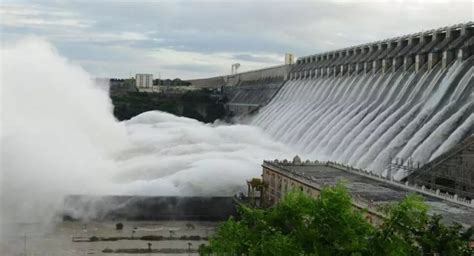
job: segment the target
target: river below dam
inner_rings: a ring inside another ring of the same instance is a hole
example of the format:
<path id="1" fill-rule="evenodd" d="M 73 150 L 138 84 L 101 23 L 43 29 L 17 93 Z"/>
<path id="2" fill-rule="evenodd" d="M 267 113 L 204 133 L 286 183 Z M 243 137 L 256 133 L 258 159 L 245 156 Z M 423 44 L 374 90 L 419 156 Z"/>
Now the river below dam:
<path id="1" fill-rule="evenodd" d="M 134 253 L 124 253 L 102 252 L 106 249 L 115 250 L 148 249 L 148 242 L 153 250 L 177 250 L 173 255 L 197 255 L 196 251 L 201 244 L 207 244 L 207 237 L 213 233 L 217 224 L 216 222 L 196 221 L 137 221 L 133 222 L 129 221 L 120 222 L 124 226 L 123 230 L 116 230 L 116 222 L 85 222 L 67 221 L 65 222 L 50 223 L 46 230 L 44 224 L 16 224 L 14 228 L 16 232 L 12 233 L 0 240 L 0 255 L 47 255 L 51 256 L 86 255 L 138 255 Z M 114 241 L 87 241 L 93 236 L 100 238 L 114 238 L 121 237 L 126 239 Z M 161 241 L 142 240 L 147 237 L 163 237 Z M 146 255 L 168 255 L 169 253 L 153 252 Z M 185 236 L 202 238 L 181 239 Z"/>

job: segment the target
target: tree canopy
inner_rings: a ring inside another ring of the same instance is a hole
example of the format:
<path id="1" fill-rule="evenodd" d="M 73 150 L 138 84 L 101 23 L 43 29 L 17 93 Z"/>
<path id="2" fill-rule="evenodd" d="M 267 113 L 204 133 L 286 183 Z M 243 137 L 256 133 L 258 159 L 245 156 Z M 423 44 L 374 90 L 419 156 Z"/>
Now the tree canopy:
<path id="1" fill-rule="evenodd" d="M 384 223 L 378 227 L 371 224 L 364 218 L 363 211 L 354 209 L 350 195 L 343 184 L 331 187 L 325 187 L 318 198 L 313 198 L 298 190 L 287 193 L 281 201 L 269 209 L 258 209 L 241 206 L 239 219 L 231 218 L 219 226 L 215 234 L 210 238 L 208 246 L 202 246 L 199 252 L 203 255 L 314 255 L 322 256 L 337 255 L 367 255 L 371 256 L 388 255 L 432 255 L 436 253 L 443 255 L 471 255 L 472 251 L 468 247 L 469 238 L 472 234 L 472 228 L 462 232 L 462 227 L 456 224 L 448 226 L 442 223 L 442 219 L 439 215 L 429 216 L 428 207 L 423 201 L 422 197 L 415 194 L 409 194 L 403 201 L 389 205 L 381 209 L 386 217 Z"/>

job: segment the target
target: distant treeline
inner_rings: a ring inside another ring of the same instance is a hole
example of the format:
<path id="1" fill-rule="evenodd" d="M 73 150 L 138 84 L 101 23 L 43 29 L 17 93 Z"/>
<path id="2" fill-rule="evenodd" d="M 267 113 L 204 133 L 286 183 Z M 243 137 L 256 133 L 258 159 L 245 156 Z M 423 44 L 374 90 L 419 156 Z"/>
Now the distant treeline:
<path id="1" fill-rule="evenodd" d="M 195 119 L 204 122 L 213 122 L 218 119 L 223 119 L 225 116 L 224 102 L 219 97 L 215 97 L 212 92 L 204 91 L 190 91 L 182 94 L 149 93 L 133 91 L 122 91 L 119 93 L 115 93 L 114 90 L 122 90 L 118 88 L 116 89 L 111 87 L 111 97 L 114 108 L 114 115 L 119 120 L 126 120 L 147 111 L 157 110 L 167 112 L 178 116 L 182 116 Z"/>

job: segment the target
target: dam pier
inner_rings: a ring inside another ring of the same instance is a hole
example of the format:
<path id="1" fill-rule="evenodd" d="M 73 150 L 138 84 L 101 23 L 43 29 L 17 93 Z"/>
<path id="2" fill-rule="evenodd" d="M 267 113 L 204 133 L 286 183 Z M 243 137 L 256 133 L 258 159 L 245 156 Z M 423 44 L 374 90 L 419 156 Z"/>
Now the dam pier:
<path id="1" fill-rule="evenodd" d="M 441 62 L 444 69 L 456 59 L 464 60 L 472 56 L 474 44 L 474 24 L 471 22 L 464 24 L 460 24 L 384 40 L 338 50 L 324 53 L 307 56 L 298 59 L 295 66 L 289 74 L 289 79 L 302 79 L 353 74 L 375 72 L 393 72 L 402 66 L 405 71 L 413 67 L 418 71 L 426 65 L 429 71 L 437 64 Z"/>

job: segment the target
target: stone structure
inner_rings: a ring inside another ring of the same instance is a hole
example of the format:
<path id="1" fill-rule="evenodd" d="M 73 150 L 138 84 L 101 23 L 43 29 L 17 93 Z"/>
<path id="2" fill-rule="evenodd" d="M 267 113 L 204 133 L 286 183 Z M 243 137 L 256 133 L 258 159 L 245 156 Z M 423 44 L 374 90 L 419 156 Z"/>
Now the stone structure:
<path id="1" fill-rule="evenodd" d="M 261 69 L 249 71 L 223 77 L 225 81 L 225 86 L 238 86 L 243 83 L 255 81 L 260 81 L 268 79 L 276 79 L 287 80 L 289 73 L 294 65 L 282 65 Z"/>
<path id="2" fill-rule="evenodd" d="M 148 89 L 153 87 L 153 75 L 151 74 L 136 74 L 136 86 L 138 89 L 139 90 L 143 88 L 148 88 Z"/>
<path id="3" fill-rule="evenodd" d="M 268 103 L 279 90 L 285 82 L 282 77 L 278 77 L 274 78 L 269 78 L 261 80 L 249 81 L 241 82 L 239 86 L 227 86 L 223 88 L 224 95 L 227 97 L 228 101 L 226 104 L 226 110 L 229 116 L 243 116 L 252 113 Z"/>
<path id="4" fill-rule="evenodd" d="M 319 77 L 337 76 L 373 72 L 392 72 L 400 68 L 407 70 L 413 68 L 417 71 L 426 66 L 429 70 L 439 63 L 445 67 L 457 58 L 465 60 L 474 53 L 474 22 L 468 22 L 470 23 L 460 24 L 384 40 L 338 50 L 299 58 L 294 68 L 290 74 L 290 79 L 305 79 Z"/>
<path id="5" fill-rule="evenodd" d="M 231 216 L 235 216 L 237 213 L 233 197 L 176 197 L 131 196 L 99 196 L 77 195 L 66 196 L 64 200 L 63 219 L 69 219 L 96 220 L 100 221 L 109 220 L 124 220 L 147 221 L 170 220 L 192 220 L 223 221 L 227 219 Z"/>
<path id="6" fill-rule="evenodd" d="M 218 76 L 216 77 L 215 77 L 199 79 L 186 80 L 186 81 L 191 83 L 191 86 L 193 86 L 197 88 L 203 88 L 210 89 L 208 88 L 215 89 L 219 89 L 226 84 L 223 76 Z"/>
<path id="7" fill-rule="evenodd" d="M 188 88 L 211 89 L 222 94 L 227 100 L 225 106 L 228 117 L 244 116 L 257 110 L 268 103 L 283 85 L 288 78 L 288 75 L 293 65 L 289 64 L 244 72 L 225 76 L 221 76 L 201 79 L 187 80 L 192 85 Z M 286 59 L 291 62 L 293 56 L 286 56 Z"/>
<path id="8" fill-rule="evenodd" d="M 385 217 L 379 207 L 385 204 L 402 200 L 408 192 L 415 192 L 424 196 L 426 202 L 430 207 L 432 213 L 440 214 L 447 223 L 458 222 L 466 228 L 474 224 L 474 201 L 459 197 L 455 195 L 432 190 L 415 184 L 397 182 L 378 175 L 374 175 L 364 170 L 331 162 L 307 161 L 301 161 L 298 156 L 292 161 L 282 160 L 264 161 L 262 177 L 265 187 L 263 195 L 263 204 L 271 205 L 279 201 L 285 193 L 293 189 L 299 189 L 311 196 L 317 197 L 324 186 L 331 186 L 340 181 L 345 181 L 352 198 L 354 208 L 367 210 L 364 214 L 368 220 L 375 224 L 380 224 Z"/>
<path id="9" fill-rule="evenodd" d="M 430 162 L 418 169 L 413 170 L 410 175 L 405 179 L 412 183 L 416 183 L 432 189 L 438 190 L 455 194 L 472 199 L 474 199 L 474 135 L 472 135 L 462 142 L 443 154 L 434 159 Z"/>

